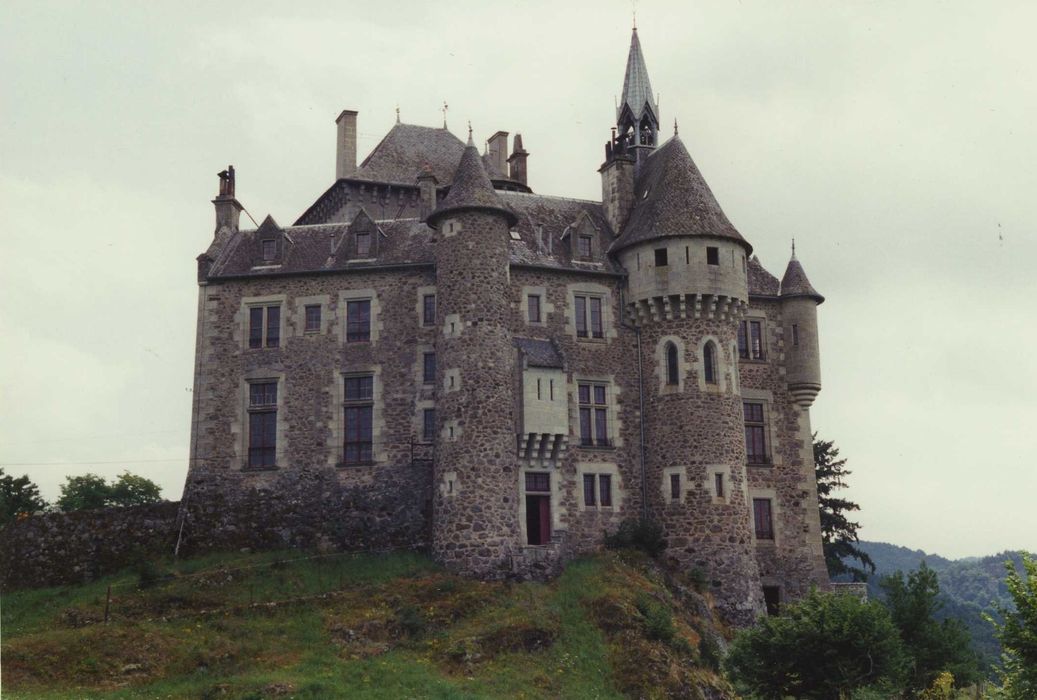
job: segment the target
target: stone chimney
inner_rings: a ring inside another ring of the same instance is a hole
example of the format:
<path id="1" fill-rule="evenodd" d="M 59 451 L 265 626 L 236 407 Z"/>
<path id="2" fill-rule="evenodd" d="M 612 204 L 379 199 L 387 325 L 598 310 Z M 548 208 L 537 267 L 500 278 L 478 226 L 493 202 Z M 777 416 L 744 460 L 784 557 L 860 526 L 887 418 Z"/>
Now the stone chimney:
<path id="1" fill-rule="evenodd" d="M 336 180 L 353 175 L 357 169 L 357 118 L 358 112 L 353 110 L 343 110 L 336 120 L 337 128 L 336 171 Z"/>
<path id="2" fill-rule="evenodd" d="M 528 153 L 523 147 L 521 134 L 516 134 L 514 138 L 514 144 L 512 153 L 507 160 L 509 167 L 509 175 L 510 179 L 517 181 L 527 186 L 527 161 Z"/>
<path id="3" fill-rule="evenodd" d="M 507 160 L 507 154 L 508 132 L 498 131 L 491 136 L 488 142 L 488 149 L 491 161 L 497 172 L 503 175 L 507 175 L 508 171 Z"/>
<path id="4" fill-rule="evenodd" d="M 220 179 L 219 194 L 212 202 L 215 206 L 216 220 L 216 233 L 225 227 L 233 231 L 238 231 L 240 214 L 243 208 L 241 204 L 235 199 L 235 171 L 233 166 L 229 165 L 227 169 L 217 174 Z"/>
<path id="5" fill-rule="evenodd" d="M 420 196 L 420 208 L 419 215 L 421 221 L 425 221 L 429 215 L 437 208 L 437 179 L 433 173 L 430 165 L 427 162 L 417 177 Z"/>

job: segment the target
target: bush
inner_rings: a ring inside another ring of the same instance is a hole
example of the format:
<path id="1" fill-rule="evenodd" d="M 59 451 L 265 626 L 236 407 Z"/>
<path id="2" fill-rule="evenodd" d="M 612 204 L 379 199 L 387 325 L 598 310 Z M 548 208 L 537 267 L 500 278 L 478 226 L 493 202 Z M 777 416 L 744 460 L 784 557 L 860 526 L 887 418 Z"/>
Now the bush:
<path id="1" fill-rule="evenodd" d="M 406 605 L 399 609 L 397 613 L 397 623 L 402 631 L 410 638 L 419 638 L 425 634 L 427 626 L 426 620 L 419 609 L 411 605 Z"/>
<path id="2" fill-rule="evenodd" d="M 700 632 L 699 655 L 701 663 L 707 667 L 715 671 L 720 671 L 722 653 L 718 643 L 712 634 L 705 632 Z"/>
<path id="3" fill-rule="evenodd" d="M 609 549 L 619 549 L 630 548 L 642 551 L 654 558 L 660 556 L 667 546 L 662 527 L 654 521 L 644 519 L 638 520 L 629 519 L 622 522 L 616 532 L 605 536 L 605 546 Z"/>
<path id="4" fill-rule="evenodd" d="M 781 616 L 763 618 L 756 627 L 742 631 L 735 637 L 726 660 L 727 669 L 742 694 L 771 699 L 787 697 L 822 700 L 847 696 L 860 688 L 883 685 L 901 688 L 904 673 L 905 657 L 899 633 L 886 609 L 879 603 L 861 601 L 854 596 L 825 594 L 814 591 L 801 601 L 784 607 Z"/>
<path id="5" fill-rule="evenodd" d="M 664 642 L 668 644 L 672 642 L 676 632 L 674 626 L 671 612 L 667 607 L 652 599 L 647 594 L 640 594 L 636 600 L 636 606 L 644 621 L 646 636 L 650 639 Z"/>
<path id="6" fill-rule="evenodd" d="M 136 563 L 135 570 L 138 576 L 138 582 L 137 587 L 140 589 L 146 589 L 154 587 L 164 579 L 166 575 L 151 559 L 143 558 Z"/>

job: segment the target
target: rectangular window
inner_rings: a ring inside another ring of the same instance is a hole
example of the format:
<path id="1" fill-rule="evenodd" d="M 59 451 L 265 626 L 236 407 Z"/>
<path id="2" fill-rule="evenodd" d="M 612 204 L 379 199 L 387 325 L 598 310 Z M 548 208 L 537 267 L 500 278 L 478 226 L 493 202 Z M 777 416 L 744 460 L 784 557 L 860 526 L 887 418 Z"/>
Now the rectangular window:
<path id="1" fill-rule="evenodd" d="M 275 306 L 255 306 L 249 308 L 249 348 L 278 347 L 280 335 L 280 305 Z"/>
<path id="2" fill-rule="evenodd" d="M 607 474 L 600 474 L 598 478 L 600 500 L 599 500 L 601 507 L 612 507 L 612 501 L 611 476 Z"/>
<path id="3" fill-rule="evenodd" d="M 585 235 L 577 235 L 577 255 L 582 258 L 590 258 L 592 254 L 592 237 Z"/>
<path id="4" fill-rule="evenodd" d="M 373 375 L 357 375 L 344 377 L 344 442 L 343 463 L 348 464 L 361 464 L 373 461 Z"/>
<path id="5" fill-rule="evenodd" d="M 276 459 L 277 381 L 271 382 L 257 382 L 249 385 L 249 429 L 248 466 L 255 468 L 275 466 Z"/>
<path id="6" fill-rule="evenodd" d="M 662 267 L 668 265 L 668 256 L 667 249 L 663 248 L 664 249 L 657 249 L 654 251 L 655 259 L 655 263 L 656 267 Z"/>
<path id="7" fill-rule="evenodd" d="M 798 325 L 793 323 L 792 328 L 792 338 L 794 347 L 799 345 L 799 338 Z"/>
<path id="8" fill-rule="evenodd" d="M 603 317 L 603 299 L 599 297 L 583 295 L 574 295 L 575 324 L 578 338 L 585 338 L 590 337 L 598 339 L 604 338 Z"/>
<path id="9" fill-rule="evenodd" d="M 587 506 L 592 506 L 596 505 L 595 476 L 592 474 L 583 474 L 583 483 L 584 505 Z"/>
<path id="10" fill-rule="evenodd" d="M 541 323 L 541 299 L 539 295 L 530 294 L 527 298 L 527 309 L 528 321 L 531 323 Z"/>
<path id="11" fill-rule="evenodd" d="M 598 384 L 578 384 L 578 395 L 581 445 L 605 447 L 611 445 L 608 433 L 608 414 L 606 386 Z"/>
<path id="12" fill-rule="evenodd" d="M 370 316 L 371 300 L 353 300 L 347 301 L 347 333 L 346 338 L 347 342 L 369 342 L 371 320 Z"/>
<path id="13" fill-rule="evenodd" d="M 550 474 L 546 472 L 526 472 L 525 477 L 525 490 L 528 492 L 541 492 L 550 493 Z"/>
<path id="14" fill-rule="evenodd" d="M 723 498 L 725 494 L 724 487 L 724 475 L 721 473 L 716 473 L 714 476 L 715 489 L 715 493 L 717 497 Z"/>
<path id="15" fill-rule="evenodd" d="M 369 257 L 371 250 L 371 232 L 356 232 L 356 250 L 358 258 L 364 258 Z"/>
<path id="16" fill-rule="evenodd" d="M 766 498 L 753 498 L 753 503 L 755 534 L 758 540 L 774 540 L 774 535 L 772 516 L 772 507 L 771 500 Z"/>
<path id="17" fill-rule="evenodd" d="M 602 299 L 597 297 L 592 297 L 588 299 L 589 304 L 590 322 L 590 327 L 592 338 L 604 338 L 602 316 Z"/>
<path id="18" fill-rule="evenodd" d="M 676 501 L 680 500 L 681 491 L 680 482 L 680 475 L 675 473 L 670 475 L 670 499 Z"/>
<path id="19" fill-rule="evenodd" d="M 276 240 L 272 239 L 265 239 L 261 241 L 262 249 L 262 257 L 264 262 L 268 262 L 273 261 L 276 257 Z"/>
<path id="20" fill-rule="evenodd" d="M 763 465 L 771 463 L 767 453 L 766 434 L 766 423 L 765 408 L 763 403 L 745 401 L 743 405 L 747 462 L 751 465 Z"/>
<path id="21" fill-rule="evenodd" d="M 426 352 L 423 356 L 423 383 L 435 383 L 436 367 L 436 356 L 434 352 Z"/>
<path id="22" fill-rule="evenodd" d="M 577 337 L 582 338 L 586 338 L 588 334 L 586 316 L 586 297 L 582 296 L 574 296 L 575 306 L 575 322 Z"/>
<path id="23" fill-rule="evenodd" d="M 739 323 L 738 332 L 738 339 L 739 355 L 741 359 L 764 360 L 763 322 L 758 320 L 744 320 Z"/>
<path id="24" fill-rule="evenodd" d="M 719 265 L 719 249 L 716 247 L 706 247 L 707 259 L 707 265 Z"/>
<path id="25" fill-rule="evenodd" d="M 321 325 L 321 305 L 307 305 L 305 308 L 305 332 L 316 332 L 320 331 Z"/>
<path id="26" fill-rule="evenodd" d="M 770 616 L 776 616 L 780 614 L 780 588 L 777 586 L 763 586 L 763 593 L 767 614 Z"/>
<path id="27" fill-rule="evenodd" d="M 435 295 L 423 295 L 423 313 L 422 322 L 424 326 L 433 326 L 436 322 L 436 299 Z"/>
<path id="28" fill-rule="evenodd" d="M 428 442 L 433 441 L 436 429 L 435 410 L 434 408 L 427 408 L 423 410 L 423 439 Z"/>

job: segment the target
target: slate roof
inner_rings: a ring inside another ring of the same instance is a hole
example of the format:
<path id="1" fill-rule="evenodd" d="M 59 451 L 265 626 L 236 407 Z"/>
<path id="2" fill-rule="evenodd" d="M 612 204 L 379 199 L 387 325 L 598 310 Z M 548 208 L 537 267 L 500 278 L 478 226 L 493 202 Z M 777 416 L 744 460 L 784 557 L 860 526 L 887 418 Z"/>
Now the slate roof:
<path id="1" fill-rule="evenodd" d="M 519 192 L 498 192 L 499 199 L 518 217 L 513 229 L 520 239 L 511 241 L 510 262 L 516 264 L 535 265 L 562 269 L 623 274 L 622 268 L 604 253 L 608 248 L 614 235 L 604 216 L 602 204 L 592 201 Z M 599 234 L 600 259 L 593 261 L 572 260 L 572 247 L 569 241 L 563 239 L 581 219 L 588 222 Z"/>
<path id="2" fill-rule="evenodd" d="M 477 149 L 470 140 L 460 157 L 448 194 L 445 199 L 429 217 L 429 224 L 434 226 L 436 221 L 451 212 L 467 209 L 495 210 L 504 213 L 509 219 L 509 223 L 514 223 L 514 214 L 504 207 L 487 174 Z"/>
<path id="3" fill-rule="evenodd" d="M 747 263 L 748 290 L 750 295 L 761 296 L 767 296 L 778 297 L 780 289 L 780 283 L 778 279 L 763 267 L 758 257 L 754 255 L 750 257 Z"/>
<path id="4" fill-rule="evenodd" d="M 635 205 L 621 234 L 611 247 L 613 253 L 637 243 L 666 237 L 681 236 L 704 236 L 724 238 L 738 242 L 751 252 L 751 246 L 729 221 L 679 137 L 674 136 L 647 157 L 635 184 Z"/>
<path id="5" fill-rule="evenodd" d="M 465 147 L 463 142 L 446 129 L 406 124 L 401 123 L 394 126 L 364 160 L 350 179 L 364 180 L 395 184 L 414 185 L 418 174 L 427 162 L 440 185 L 454 180 L 455 171 Z"/>
<path id="6" fill-rule="evenodd" d="M 563 357 L 552 341 L 526 338 L 514 337 L 514 345 L 521 351 L 525 358 L 528 366 L 545 368 L 564 369 Z"/>
<path id="7" fill-rule="evenodd" d="M 282 247 L 278 260 L 271 263 L 263 263 L 259 248 L 259 242 L 264 230 L 270 231 L 266 220 L 260 229 L 239 231 L 233 234 L 217 255 L 209 273 L 209 279 L 243 276 L 262 276 L 362 269 L 368 267 L 398 264 L 432 264 L 433 260 L 431 241 L 433 231 L 418 219 L 402 219 L 393 221 L 375 221 L 377 239 L 376 245 L 377 259 L 358 262 L 349 259 L 344 244 L 352 224 L 332 224 L 280 227 L 276 229 Z"/>
<path id="8" fill-rule="evenodd" d="M 825 298 L 812 287 L 801 264 L 793 253 L 781 281 L 781 289 L 780 294 L 782 298 L 793 297 L 807 297 L 814 298 L 820 305 Z"/>
<path id="9" fill-rule="evenodd" d="M 632 34 L 620 105 L 617 111 L 617 122 L 623 111 L 624 107 L 628 108 L 635 120 L 640 120 L 646 111 L 650 111 L 653 117 L 658 121 L 658 108 L 650 82 L 636 27 L 634 27 Z"/>

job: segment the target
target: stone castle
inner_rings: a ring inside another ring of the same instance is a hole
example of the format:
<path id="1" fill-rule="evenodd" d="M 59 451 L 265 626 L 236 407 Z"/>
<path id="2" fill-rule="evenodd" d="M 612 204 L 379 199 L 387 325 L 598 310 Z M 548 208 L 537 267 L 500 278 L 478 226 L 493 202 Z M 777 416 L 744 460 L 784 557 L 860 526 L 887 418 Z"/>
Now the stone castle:
<path id="1" fill-rule="evenodd" d="M 241 230 L 233 167 L 221 173 L 214 240 L 198 260 L 199 289 L 191 460 L 181 508 L 181 544 L 188 548 L 235 546 L 320 546 L 342 548 L 424 547 L 449 568 L 480 577 L 549 576 L 575 556 L 598 549 L 623 520 L 646 518 L 662 525 L 668 545 L 665 556 L 684 569 L 702 569 L 727 620 L 741 625 L 814 587 L 827 587 L 813 469 L 809 409 L 820 388 L 817 306 L 822 302 L 793 254 L 781 281 L 766 271 L 723 212 L 678 135 L 660 143 L 660 116 L 635 28 L 614 127 L 601 166 L 602 202 L 533 193 L 521 136 L 497 131 L 482 154 L 445 129 L 398 123 L 357 166 L 357 111 L 339 115 L 335 182 L 289 227 L 267 218 L 254 230 Z"/>

